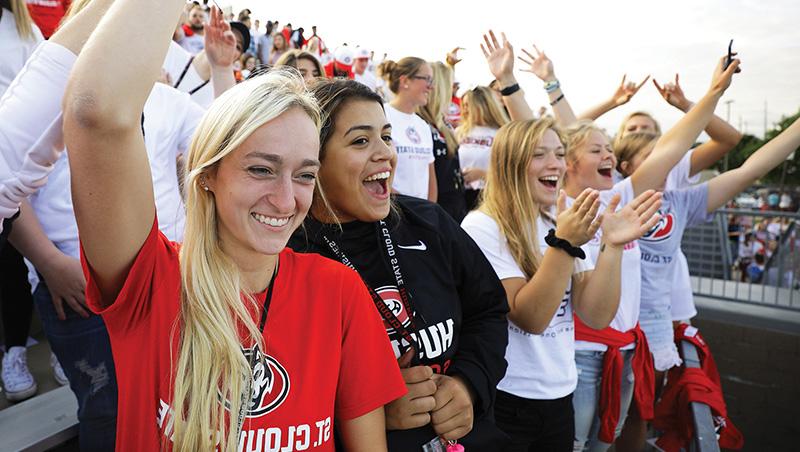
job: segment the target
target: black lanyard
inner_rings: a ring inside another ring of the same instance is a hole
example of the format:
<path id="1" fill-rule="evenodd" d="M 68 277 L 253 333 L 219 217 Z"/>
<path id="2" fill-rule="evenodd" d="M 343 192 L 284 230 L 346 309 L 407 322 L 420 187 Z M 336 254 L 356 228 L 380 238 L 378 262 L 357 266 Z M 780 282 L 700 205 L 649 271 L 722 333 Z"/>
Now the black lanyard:
<path id="1" fill-rule="evenodd" d="M 411 330 L 417 331 L 414 322 L 414 312 L 411 308 L 410 296 L 403 278 L 397 253 L 387 225 L 383 219 L 376 223 L 377 238 L 383 245 L 384 263 L 390 273 L 394 275 L 401 301 L 410 321 Z M 364 282 L 376 307 L 384 320 L 408 342 L 415 352 L 419 352 L 417 342 L 409 331 L 389 308 L 380 296 L 367 282 L 362 276 Z M 322 233 L 323 239 L 330 250 L 341 262 L 361 275 L 352 262 L 335 242 Z"/>
<path id="2" fill-rule="evenodd" d="M 177 82 L 174 83 L 173 88 L 178 89 L 178 88 L 184 79 L 196 56 L 191 56 L 186 65 L 178 79 Z M 193 95 L 208 84 L 210 80 L 208 80 L 188 92 L 189 95 Z"/>

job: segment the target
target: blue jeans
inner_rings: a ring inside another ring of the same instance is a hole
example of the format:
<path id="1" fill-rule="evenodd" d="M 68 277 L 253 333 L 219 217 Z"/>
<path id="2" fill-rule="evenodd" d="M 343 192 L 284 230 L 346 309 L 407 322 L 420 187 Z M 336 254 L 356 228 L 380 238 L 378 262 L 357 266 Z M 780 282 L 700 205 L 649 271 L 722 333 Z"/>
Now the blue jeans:
<path id="1" fill-rule="evenodd" d="M 93 314 L 88 318 L 82 318 L 64 303 L 64 310 L 67 318 L 63 321 L 59 320 L 52 303 L 50 292 L 40 276 L 40 282 L 34 292 L 34 298 L 44 329 L 52 350 L 60 362 L 78 402 L 79 438 L 81 451 L 114 451 L 115 443 L 117 412 L 117 385 L 114 365 L 108 333 L 101 317 Z"/>
<path id="2" fill-rule="evenodd" d="M 612 445 L 599 441 L 598 436 L 600 427 L 599 410 L 600 391 L 603 363 L 605 353 L 598 351 L 576 351 L 575 357 L 578 373 L 578 382 L 576 390 L 573 395 L 573 404 L 575 415 L 575 433 L 574 452 L 587 450 L 594 452 L 606 451 Z M 619 436 L 625 421 L 632 400 L 634 388 L 634 377 L 632 367 L 632 359 L 635 349 L 620 351 L 624 359 L 621 387 L 620 414 L 618 423 L 615 429 L 615 438 Z"/>

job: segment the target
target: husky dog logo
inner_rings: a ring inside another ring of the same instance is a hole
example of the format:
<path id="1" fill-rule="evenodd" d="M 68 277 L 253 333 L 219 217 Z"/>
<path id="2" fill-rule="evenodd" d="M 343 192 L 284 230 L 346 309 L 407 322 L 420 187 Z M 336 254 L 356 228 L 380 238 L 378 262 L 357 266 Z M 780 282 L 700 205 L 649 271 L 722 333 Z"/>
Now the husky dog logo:
<path id="1" fill-rule="evenodd" d="M 644 240 L 654 242 L 662 241 L 670 237 L 674 228 L 674 216 L 671 212 L 667 214 L 661 214 L 661 218 L 655 226 L 643 236 L 641 240 Z"/>
<path id="2" fill-rule="evenodd" d="M 402 302 L 400 294 L 397 288 L 393 286 L 384 286 L 376 289 L 376 291 L 395 317 L 399 320 L 402 325 L 406 327 L 411 323 L 411 319 Z M 388 334 L 394 333 L 394 328 L 384 319 L 384 326 Z"/>
<path id="3" fill-rule="evenodd" d="M 421 138 L 417 131 L 411 126 L 409 126 L 406 130 L 406 134 L 408 138 L 412 143 L 416 144 L 420 144 L 421 142 Z"/>
<path id="4" fill-rule="evenodd" d="M 246 416 L 252 418 L 261 416 L 277 409 L 286 399 L 290 390 L 290 380 L 287 370 L 272 356 L 262 354 L 257 345 L 243 350 L 245 356 L 248 361 L 254 364 L 252 370 L 253 377 L 250 397 L 247 401 L 247 412 Z"/>

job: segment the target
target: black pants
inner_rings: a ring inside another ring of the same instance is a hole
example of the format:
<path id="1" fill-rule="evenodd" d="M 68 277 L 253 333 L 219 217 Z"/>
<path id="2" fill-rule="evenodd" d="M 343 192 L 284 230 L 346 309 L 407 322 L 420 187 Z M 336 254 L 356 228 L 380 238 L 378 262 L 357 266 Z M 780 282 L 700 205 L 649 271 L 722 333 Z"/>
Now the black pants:
<path id="1" fill-rule="evenodd" d="M 505 452 L 531 452 L 538 451 L 549 452 L 572 451 L 574 439 L 574 414 L 572 402 L 572 394 L 559 399 L 549 400 L 535 400 L 523 398 L 498 390 L 495 408 L 495 419 L 498 427 L 511 437 L 511 444 L 505 448 Z"/>
<path id="2" fill-rule="evenodd" d="M 16 346 L 25 346 L 29 334 L 33 308 L 33 300 L 28 279 L 28 270 L 21 255 L 10 244 L 6 244 L 0 251 L 0 305 L 2 305 L 2 317 L 4 336 L 4 343 L 7 349 Z"/>

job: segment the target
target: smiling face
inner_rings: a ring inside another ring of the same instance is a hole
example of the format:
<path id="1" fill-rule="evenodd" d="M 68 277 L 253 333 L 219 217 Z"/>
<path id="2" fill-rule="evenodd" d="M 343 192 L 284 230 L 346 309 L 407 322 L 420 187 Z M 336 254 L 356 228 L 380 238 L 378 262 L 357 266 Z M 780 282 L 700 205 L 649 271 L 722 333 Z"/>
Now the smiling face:
<path id="1" fill-rule="evenodd" d="M 277 255 L 285 246 L 291 234 L 303 221 L 311 204 L 318 169 L 319 135 L 314 123 L 304 111 L 294 107 L 259 128 L 235 150 L 225 157 L 209 173 L 206 179 L 206 185 L 213 194 L 216 206 L 219 235 L 223 250 L 237 262 L 257 261 L 266 256 Z"/>
<path id="2" fill-rule="evenodd" d="M 583 188 L 592 188 L 598 190 L 607 190 L 613 188 L 613 169 L 617 164 L 610 144 L 604 133 L 595 130 L 591 132 L 582 144 L 572 152 L 575 157 L 574 161 L 568 162 L 567 167 L 568 180 L 573 180 Z"/>
<path id="3" fill-rule="evenodd" d="M 429 64 L 422 64 L 415 74 L 401 78 L 401 84 L 404 88 L 400 91 L 399 95 L 409 100 L 413 104 L 415 108 L 421 107 L 427 104 L 432 89 L 433 71 Z"/>
<path id="4" fill-rule="evenodd" d="M 535 202 L 544 207 L 555 205 L 558 194 L 558 184 L 566 171 L 565 156 L 565 149 L 559 137 L 551 128 L 544 132 L 541 141 L 537 143 L 528 167 L 528 180 Z"/>
<path id="5" fill-rule="evenodd" d="M 356 99 L 347 101 L 339 107 L 335 116 L 334 127 L 325 146 L 323 164 L 319 174 L 320 183 L 331 207 L 341 222 L 357 220 L 368 222 L 378 221 L 388 216 L 390 208 L 390 189 L 397 157 L 391 145 L 391 127 L 380 104 L 376 101 Z M 315 212 L 316 218 L 325 217 L 320 212 Z"/>

